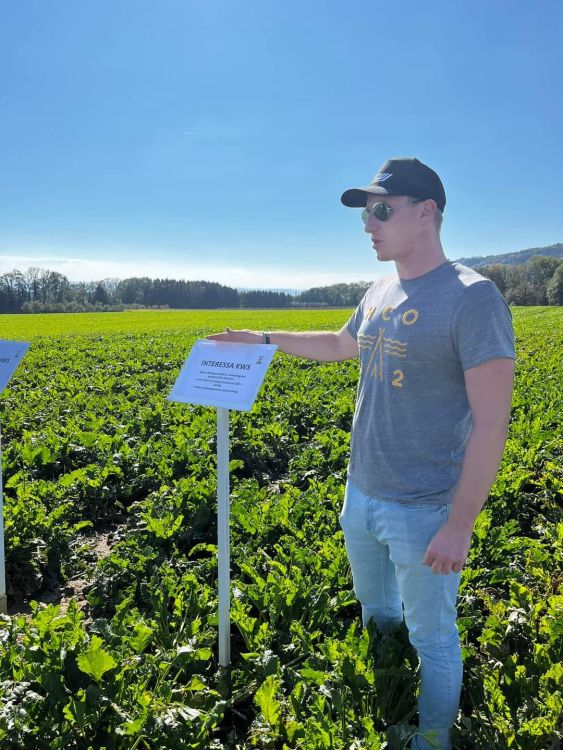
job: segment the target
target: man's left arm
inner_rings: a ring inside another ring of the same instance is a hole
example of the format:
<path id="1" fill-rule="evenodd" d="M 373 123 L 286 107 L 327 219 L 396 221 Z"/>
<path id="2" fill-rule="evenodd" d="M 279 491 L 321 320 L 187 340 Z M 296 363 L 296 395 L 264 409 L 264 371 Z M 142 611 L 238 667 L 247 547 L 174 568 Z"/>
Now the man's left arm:
<path id="1" fill-rule="evenodd" d="M 465 452 L 461 476 L 456 490 L 448 520 L 432 539 L 426 551 L 423 562 L 432 567 L 433 572 L 445 574 L 460 571 L 469 551 L 474 523 L 487 498 L 489 490 L 495 479 L 501 459 L 507 435 L 514 376 L 514 360 L 507 358 L 496 358 L 464 371 L 465 383 L 472 416 L 472 427 Z"/>

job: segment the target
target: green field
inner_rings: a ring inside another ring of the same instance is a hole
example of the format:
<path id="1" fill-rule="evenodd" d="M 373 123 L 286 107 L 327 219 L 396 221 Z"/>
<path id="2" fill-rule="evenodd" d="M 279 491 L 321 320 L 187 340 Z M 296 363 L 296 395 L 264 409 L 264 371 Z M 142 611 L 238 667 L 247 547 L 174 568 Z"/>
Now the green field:
<path id="1" fill-rule="evenodd" d="M 217 635 L 215 457 L 215 415 L 212 409 L 170 403 L 165 399 L 195 339 L 228 326 L 256 329 L 339 329 L 347 320 L 350 310 L 260 311 L 238 310 L 23 316 L 0 316 L 0 338 L 29 340 L 33 344 L 0 401 L 0 424 L 2 428 L 9 616 L 0 617 L 0 742 L 3 750 L 226 748 L 400 750 L 415 729 L 418 665 L 404 628 L 392 637 L 362 629 L 338 519 L 342 501 L 358 372 L 356 362 L 321 364 L 277 354 L 252 413 L 231 414 L 232 667 L 227 673 L 217 665 Z M 518 361 L 509 437 L 498 478 L 477 523 L 470 556 L 462 574 L 459 608 L 465 675 L 455 746 L 460 750 L 555 750 L 560 747 L 563 708 L 562 475 L 563 438 L 561 433 L 563 313 L 559 307 L 514 309 Z"/>
<path id="2" fill-rule="evenodd" d="M 48 314 L 40 315 L 0 315 L 0 338 L 15 339 L 38 336 L 93 335 L 116 333 L 188 332 L 193 336 L 201 331 L 222 330 L 227 326 L 234 328 L 283 328 L 289 330 L 324 328 L 343 325 L 351 311 L 338 309 L 334 310 L 285 311 L 267 310 L 254 311 L 243 310 L 136 311 L 113 313 Z"/>
<path id="3" fill-rule="evenodd" d="M 352 311 L 343 309 L 315 310 L 258 310 L 238 310 L 130 311 L 111 313 L 47 314 L 37 315 L 0 315 L 0 338 L 25 340 L 39 336 L 55 337 L 73 335 L 84 336 L 117 333 L 187 332 L 196 337 L 201 332 L 221 330 L 228 326 L 233 328 L 303 330 L 338 328 L 347 320 Z M 527 327 L 540 316 L 543 321 L 550 321 L 556 328 L 562 325 L 561 309 L 552 307 L 513 308 L 513 315 L 516 323 Z"/>

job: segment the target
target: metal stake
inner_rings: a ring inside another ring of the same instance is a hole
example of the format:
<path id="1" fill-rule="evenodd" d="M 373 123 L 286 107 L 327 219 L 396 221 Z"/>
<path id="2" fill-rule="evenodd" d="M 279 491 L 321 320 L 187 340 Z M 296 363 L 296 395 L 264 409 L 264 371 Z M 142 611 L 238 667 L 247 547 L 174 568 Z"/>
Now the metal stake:
<path id="1" fill-rule="evenodd" d="M 3 493 L 2 472 L 2 455 L 1 432 L 0 430 L 0 614 L 7 614 L 6 576 L 5 575 L 5 556 L 4 533 Z"/>
<path id="2" fill-rule="evenodd" d="M 229 516 L 229 410 L 224 408 L 217 408 L 217 488 L 218 510 L 218 559 L 219 633 L 219 662 L 221 666 L 226 667 L 230 664 L 231 657 L 230 650 L 230 543 Z"/>

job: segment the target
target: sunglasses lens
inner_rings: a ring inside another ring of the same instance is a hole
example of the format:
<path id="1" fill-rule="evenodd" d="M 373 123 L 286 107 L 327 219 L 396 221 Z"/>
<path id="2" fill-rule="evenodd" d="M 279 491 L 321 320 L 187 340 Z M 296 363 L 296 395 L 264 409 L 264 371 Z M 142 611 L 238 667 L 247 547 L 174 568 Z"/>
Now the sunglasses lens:
<path id="1" fill-rule="evenodd" d="M 366 224 L 371 214 L 375 215 L 378 220 L 383 221 L 387 221 L 391 214 L 391 207 L 384 203 L 377 203 L 369 209 L 367 207 L 362 210 L 361 215 L 362 220 L 364 224 Z"/>
<path id="2" fill-rule="evenodd" d="M 388 220 L 390 215 L 390 208 L 384 203 L 377 203 L 373 208 L 373 212 L 378 219 L 382 221 Z"/>

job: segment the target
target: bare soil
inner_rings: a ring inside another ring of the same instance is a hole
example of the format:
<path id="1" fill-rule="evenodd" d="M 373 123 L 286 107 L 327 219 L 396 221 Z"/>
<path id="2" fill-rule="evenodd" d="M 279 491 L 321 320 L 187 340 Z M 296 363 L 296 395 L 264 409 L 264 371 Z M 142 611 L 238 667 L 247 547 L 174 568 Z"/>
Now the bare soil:
<path id="1" fill-rule="evenodd" d="M 44 605 L 53 604 L 59 605 L 62 615 L 66 612 L 70 603 L 73 599 L 81 610 L 86 614 L 85 623 L 91 621 L 88 615 L 88 603 L 83 593 L 90 582 L 90 578 L 78 577 L 69 580 L 37 595 L 31 599 Z M 119 529 L 113 528 L 107 531 L 94 533 L 83 540 L 83 544 L 88 547 L 86 553 L 92 572 L 100 560 L 110 554 L 113 540 L 119 536 Z M 13 602 L 8 608 L 8 615 L 27 615 L 31 613 L 29 603 L 30 599 L 22 602 Z"/>

